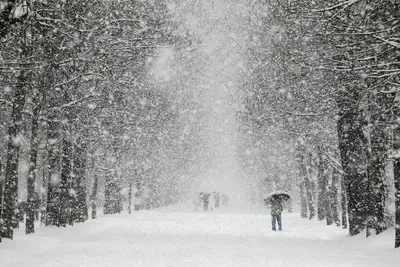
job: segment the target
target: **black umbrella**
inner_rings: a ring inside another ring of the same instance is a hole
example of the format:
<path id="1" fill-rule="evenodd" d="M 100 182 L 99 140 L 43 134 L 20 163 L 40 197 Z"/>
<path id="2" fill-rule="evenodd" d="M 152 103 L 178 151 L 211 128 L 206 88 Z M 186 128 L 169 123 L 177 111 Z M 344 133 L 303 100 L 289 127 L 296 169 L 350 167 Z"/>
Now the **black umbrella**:
<path id="1" fill-rule="evenodd" d="M 269 202 L 278 200 L 282 201 L 286 201 L 290 199 L 290 195 L 287 193 L 283 191 L 274 191 L 264 200 L 267 202 Z"/>

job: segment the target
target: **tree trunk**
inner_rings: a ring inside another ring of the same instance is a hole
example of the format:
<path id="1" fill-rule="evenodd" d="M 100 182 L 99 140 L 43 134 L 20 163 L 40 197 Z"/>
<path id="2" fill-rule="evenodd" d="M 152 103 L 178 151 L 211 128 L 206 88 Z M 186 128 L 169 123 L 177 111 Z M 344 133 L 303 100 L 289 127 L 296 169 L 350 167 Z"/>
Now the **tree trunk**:
<path id="1" fill-rule="evenodd" d="M 4 183 L 4 179 L 2 179 L 3 171 L 3 167 L 1 161 L 0 162 L 0 220 L 1 218 L 3 203 L 3 191 Z M 0 242 L 2 242 L 2 234 L 0 230 Z M 1 227 L 1 223 L 0 225 Z"/>
<path id="2" fill-rule="evenodd" d="M 46 218 L 47 216 L 46 211 L 47 201 L 46 196 L 45 194 L 41 194 L 41 199 L 40 216 L 40 221 L 41 225 L 45 225 L 46 223 Z M 46 176 L 44 171 L 43 170 L 42 177 L 42 181 L 41 179 L 42 187 L 42 188 L 46 188 Z M 45 156 L 43 162 L 46 162 Z"/>
<path id="3" fill-rule="evenodd" d="M 298 144 L 297 147 L 297 154 L 296 156 L 297 164 L 299 172 L 299 185 L 300 189 L 301 209 L 301 218 L 307 218 L 308 213 L 307 206 L 307 197 L 306 190 L 305 179 L 307 175 L 307 171 L 306 166 L 304 162 L 304 153 L 305 153 L 304 149 L 303 144 Z"/>
<path id="4" fill-rule="evenodd" d="M 365 166 L 365 155 L 364 138 L 362 128 L 362 116 L 359 110 L 358 104 L 361 100 L 361 96 L 358 88 L 352 88 L 352 90 L 345 91 L 338 101 L 339 115 L 339 119 L 337 123 L 340 154 L 341 158 L 345 188 L 346 188 L 349 219 L 349 232 L 352 237 L 361 232 L 366 226 L 369 205 L 367 197 L 368 184 Z"/>
<path id="5" fill-rule="evenodd" d="M 373 231 L 377 234 L 379 234 L 387 229 L 387 224 L 385 218 L 386 203 L 387 197 L 386 174 L 386 162 L 388 157 L 389 145 L 389 137 L 387 133 L 391 130 L 385 126 L 389 121 L 388 110 L 392 109 L 394 96 L 390 94 L 384 94 L 378 93 L 373 96 L 372 103 L 377 107 L 371 109 L 370 136 L 370 149 L 368 155 L 368 166 L 369 194 L 370 198 L 369 202 L 370 206 L 370 213 L 367 232 L 367 237 Z"/>
<path id="6" fill-rule="evenodd" d="M 23 72 L 19 75 L 19 80 L 15 87 L 15 94 L 13 98 L 11 114 L 11 119 L 10 126 L 8 130 L 8 139 L 7 158 L 4 189 L 3 194 L 3 204 L 0 219 L 0 235 L 6 238 L 13 239 L 13 229 L 18 223 L 15 212 L 18 198 L 18 163 L 21 140 L 20 133 L 21 135 L 22 118 L 22 114 L 25 103 L 26 93 L 25 85 L 26 81 L 25 73 Z"/>
<path id="7" fill-rule="evenodd" d="M 393 166 L 395 197 L 395 248 L 400 247 L 400 157 L 398 156 L 393 158 Z M 400 111 L 399 104 L 398 101 L 396 107 L 393 112 L 394 116 L 395 125 L 394 134 L 393 147 L 395 155 L 399 155 L 400 149 L 400 124 L 398 118 L 400 118 Z"/>
<path id="8" fill-rule="evenodd" d="M 133 185 L 131 180 L 129 186 L 128 201 L 128 213 L 131 214 L 131 210 L 132 198 L 132 187 Z"/>
<path id="9" fill-rule="evenodd" d="M 317 209 L 318 215 L 318 220 L 321 221 L 325 219 L 326 217 L 326 212 L 325 207 L 326 199 L 327 191 L 326 193 L 327 186 L 326 177 L 324 173 L 324 161 L 322 153 L 322 149 L 320 145 L 319 144 L 317 148 L 318 162 L 318 205 Z"/>
<path id="10" fill-rule="evenodd" d="M 330 193 L 331 195 L 330 188 L 331 187 L 327 187 L 326 193 L 326 197 L 324 203 L 325 210 L 326 220 L 327 225 L 332 225 L 334 221 L 333 219 L 332 208 L 332 204 L 330 198 Z"/>
<path id="11" fill-rule="evenodd" d="M 116 175 L 115 171 L 113 171 L 110 176 L 110 173 L 108 173 L 106 178 L 105 193 L 104 214 L 114 214 L 120 212 L 120 206 L 119 208 L 120 198 L 120 190 L 118 182 L 118 178 Z"/>
<path id="12" fill-rule="evenodd" d="M 74 217 L 75 215 L 74 221 L 81 222 L 85 222 L 88 218 L 88 209 L 86 199 L 86 189 L 84 181 L 85 181 L 86 157 L 86 147 L 83 142 L 82 139 L 78 139 L 76 142 L 74 157 L 74 171 L 76 178 L 75 190 L 76 194 L 75 197 L 75 201 L 76 205 L 72 208 L 76 211 L 74 211 Z"/>
<path id="13" fill-rule="evenodd" d="M 301 218 L 306 218 L 308 217 L 307 210 L 307 197 L 306 193 L 305 184 L 304 180 L 300 182 L 300 189 L 301 207 Z"/>
<path id="14" fill-rule="evenodd" d="M 341 180 L 339 171 L 334 167 L 332 171 L 332 184 L 330 192 L 331 203 L 332 213 L 332 218 L 336 225 L 339 226 L 340 226 L 340 220 L 338 210 L 339 206 L 338 199 L 338 191 L 339 181 Z"/>
<path id="15" fill-rule="evenodd" d="M 304 155 L 303 159 L 303 163 L 305 170 L 306 175 L 305 176 L 304 178 L 305 182 L 305 186 L 307 197 L 308 206 L 309 214 L 309 220 L 312 220 L 315 216 L 315 209 L 314 205 L 315 201 L 314 202 L 313 186 L 311 181 L 310 180 L 310 167 L 307 163 L 307 159 Z"/>
<path id="16" fill-rule="evenodd" d="M 41 104 L 41 100 L 39 96 L 38 97 L 39 92 L 35 91 L 32 99 L 33 105 L 32 113 L 31 134 L 31 138 L 30 159 L 29 172 L 27 184 L 27 200 L 26 223 L 26 234 L 34 233 L 34 227 L 35 213 L 37 206 L 37 199 L 35 196 L 35 182 L 37 171 L 37 162 L 38 146 L 39 142 L 38 137 L 39 123 L 39 119 Z"/>
<path id="17" fill-rule="evenodd" d="M 396 159 L 394 163 L 394 174 L 395 179 L 394 183 L 395 187 L 395 248 L 396 248 L 400 247 L 400 159 Z"/>
<path id="18" fill-rule="evenodd" d="M 91 202 L 92 212 L 91 217 L 92 219 L 96 219 L 97 213 L 97 196 L 98 180 L 98 176 L 95 167 L 93 167 L 94 169 L 94 179 L 93 190 L 91 196 Z"/>
<path id="19" fill-rule="evenodd" d="M 70 192 L 72 179 L 71 174 L 71 158 L 72 144 L 68 137 L 64 137 L 63 144 L 62 152 L 61 173 L 60 196 L 59 202 L 60 212 L 60 226 L 66 227 L 67 223 L 71 224 L 72 220 L 71 215 L 72 210 L 71 203 L 71 199 Z"/>
<path id="20" fill-rule="evenodd" d="M 385 141 L 382 139 L 385 134 L 382 130 L 374 129 L 371 138 L 371 149 L 369 158 L 368 171 L 369 189 L 368 187 L 369 202 L 370 206 L 367 227 L 367 237 L 373 232 L 379 234 L 387 229 L 385 218 L 386 194 L 386 186 L 384 183 L 385 175 L 386 153 Z M 378 130 L 381 133 L 377 133 Z"/>
<path id="21" fill-rule="evenodd" d="M 347 229 L 348 227 L 348 220 L 347 216 L 348 212 L 347 207 L 348 207 L 347 200 L 346 186 L 345 185 L 343 175 L 341 178 L 341 198 L 342 222 L 342 227 L 343 229 Z"/>
<path id="22" fill-rule="evenodd" d="M 60 226 L 59 199 L 60 195 L 59 194 L 60 174 L 59 169 L 60 149 L 59 136 L 59 125 L 55 116 L 49 117 L 48 126 L 47 138 L 48 160 L 48 179 L 47 194 L 46 217 L 46 226 L 51 225 Z"/>

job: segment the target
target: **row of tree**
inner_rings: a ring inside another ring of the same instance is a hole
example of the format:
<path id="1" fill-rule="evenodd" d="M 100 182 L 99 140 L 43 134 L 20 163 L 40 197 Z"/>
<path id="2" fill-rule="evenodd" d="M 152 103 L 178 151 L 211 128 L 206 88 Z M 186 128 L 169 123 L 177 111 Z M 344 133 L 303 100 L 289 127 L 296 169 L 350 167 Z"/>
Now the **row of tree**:
<path id="1" fill-rule="evenodd" d="M 148 81 L 149 72 L 153 66 L 153 58 L 160 47 L 167 46 L 183 45 L 186 37 L 175 34 L 176 26 L 170 17 L 166 1 L 113 1 L 93 0 L 87 1 L 71 0 L 29 1 L 2 1 L 0 12 L 0 87 L 4 88 L 0 94 L 1 132 L 6 138 L 0 140 L 1 216 L 0 237 L 13 239 L 13 229 L 17 227 L 18 201 L 26 201 L 26 234 L 34 232 L 35 193 L 40 193 L 42 205 L 41 218 L 46 225 L 62 226 L 85 221 L 88 216 L 88 202 L 92 205 L 92 218 L 96 217 L 96 202 L 104 201 L 104 214 L 120 213 L 127 188 L 135 188 L 142 193 L 146 208 L 169 204 L 177 201 L 179 197 L 175 188 L 179 181 L 177 172 L 170 167 L 185 158 L 173 149 L 181 144 L 170 140 L 176 140 L 181 128 L 177 122 L 179 116 L 173 98 L 158 90 L 156 85 Z"/>
<path id="2" fill-rule="evenodd" d="M 366 229 L 367 236 L 374 232 L 378 234 L 396 224 L 395 246 L 400 247 L 400 184 L 398 151 L 399 147 L 399 105 L 398 101 L 399 81 L 399 44 L 400 2 L 390 0 L 372 0 L 338 1 L 299 1 L 270 0 L 253 3 L 251 15 L 248 19 L 249 44 L 248 63 L 249 73 L 244 85 L 246 93 L 243 100 L 246 108 L 241 117 L 245 129 L 253 135 L 280 132 L 280 138 L 275 142 L 283 147 L 289 143 L 285 161 L 268 161 L 268 169 L 280 170 L 284 177 L 299 176 L 297 183 L 301 198 L 302 216 L 312 218 L 317 215 L 319 220 L 327 219 L 328 224 L 340 222 L 338 210 L 342 210 L 342 225 L 347 228 L 347 220 L 350 234 L 355 235 Z M 265 158 L 269 149 L 259 155 Z M 297 166 L 296 174 L 289 166 Z M 393 202 L 395 210 L 388 210 Z"/>

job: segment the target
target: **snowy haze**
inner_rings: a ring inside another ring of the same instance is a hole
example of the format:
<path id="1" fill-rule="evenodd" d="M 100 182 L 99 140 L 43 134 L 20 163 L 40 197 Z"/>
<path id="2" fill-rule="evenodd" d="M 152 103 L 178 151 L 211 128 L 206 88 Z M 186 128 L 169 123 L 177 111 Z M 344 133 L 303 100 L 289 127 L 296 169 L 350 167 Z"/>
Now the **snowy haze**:
<path id="1" fill-rule="evenodd" d="M 238 166 L 238 135 L 237 115 L 239 97 L 238 96 L 240 82 L 243 70 L 242 49 L 239 45 L 242 39 L 240 25 L 234 22 L 242 20 L 245 12 L 244 6 L 228 1 L 182 1 L 176 4 L 170 4 L 170 10 L 177 23 L 194 37 L 195 41 L 188 46 L 176 48 L 160 48 L 157 54 L 158 56 L 154 61 L 152 76 L 155 80 L 164 90 L 173 91 L 177 98 L 177 108 L 190 115 L 181 117 L 182 124 L 196 132 L 196 136 L 188 136 L 195 139 L 197 156 L 195 161 L 189 166 L 192 183 L 193 191 L 219 191 L 228 193 L 233 197 L 244 197 L 246 193 L 243 184 L 243 175 Z M 184 95 L 188 94 L 194 97 L 185 99 Z"/>
<path id="2" fill-rule="evenodd" d="M 0 241 L 0 267 L 71 266 L 75 267 L 122 266 L 178 266 L 397 267 L 400 263 L 400 188 L 399 101 L 399 59 L 400 1 L 322 0 L 76 0 L 25 1 L 0 1 L 0 90 L 0 136 Z"/>

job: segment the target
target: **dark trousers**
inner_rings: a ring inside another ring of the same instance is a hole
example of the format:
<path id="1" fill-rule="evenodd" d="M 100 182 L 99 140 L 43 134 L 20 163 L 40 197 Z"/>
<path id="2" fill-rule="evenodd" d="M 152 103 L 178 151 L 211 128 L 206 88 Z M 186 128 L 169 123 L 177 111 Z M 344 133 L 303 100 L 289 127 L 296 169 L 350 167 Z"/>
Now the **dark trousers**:
<path id="1" fill-rule="evenodd" d="M 282 225 L 281 214 L 276 214 L 278 215 L 271 215 L 272 217 L 272 230 L 275 231 L 276 231 L 276 222 L 278 223 L 279 231 L 282 231 Z"/>

